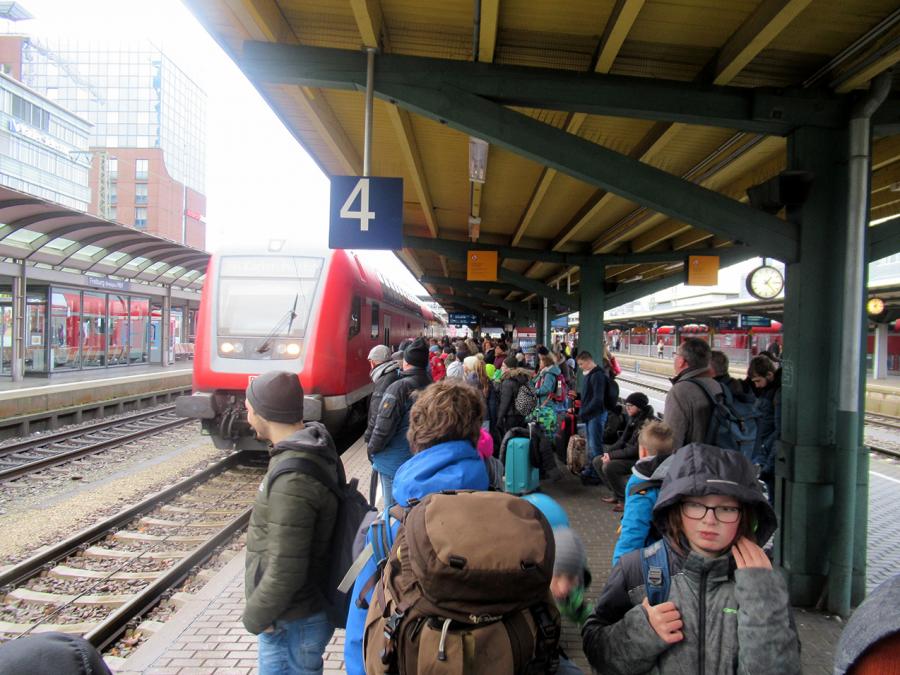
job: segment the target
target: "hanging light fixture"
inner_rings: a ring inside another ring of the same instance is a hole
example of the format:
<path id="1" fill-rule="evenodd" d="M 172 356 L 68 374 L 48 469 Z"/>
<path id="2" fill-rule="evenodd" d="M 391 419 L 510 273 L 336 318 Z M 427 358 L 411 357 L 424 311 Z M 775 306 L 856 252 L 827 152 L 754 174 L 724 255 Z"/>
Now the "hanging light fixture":
<path id="1" fill-rule="evenodd" d="M 486 179 L 486 168 L 488 155 L 489 145 L 486 141 L 473 137 L 469 137 L 469 178 L 472 182 L 479 183 L 484 183 Z"/>

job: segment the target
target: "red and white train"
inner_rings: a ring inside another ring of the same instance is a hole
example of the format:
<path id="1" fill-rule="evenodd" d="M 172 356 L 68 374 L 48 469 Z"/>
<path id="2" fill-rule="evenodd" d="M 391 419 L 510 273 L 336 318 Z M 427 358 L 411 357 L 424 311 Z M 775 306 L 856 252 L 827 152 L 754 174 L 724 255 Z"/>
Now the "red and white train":
<path id="1" fill-rule="evenodd" d="M 334 433 L 356 414 L 365 415 L 366 402 L 372 389 L 367 358 L 370 348 L 381 343 L 395 349 L 403 339 L 424 335 L 442 335 L 444 326 L 432 312 L 348 251 L 220 252 L 210 258 L 198 316 L 192 396 L 178 399 L 178 410 L 182 415 L 201 419 L 204 432 L 210 434 L 218 448 L 260 449 L 247 423 L 243 396 L 251 378 L 267 371 L 282 370 L 298 373 L 305 395 L 304 420 L 320 420 Z"/>

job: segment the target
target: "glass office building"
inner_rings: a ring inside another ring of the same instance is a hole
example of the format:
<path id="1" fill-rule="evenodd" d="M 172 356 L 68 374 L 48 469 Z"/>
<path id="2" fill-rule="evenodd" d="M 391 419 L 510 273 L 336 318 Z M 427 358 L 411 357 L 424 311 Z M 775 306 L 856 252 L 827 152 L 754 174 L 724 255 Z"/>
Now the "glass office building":
<path id="1" fill-rule="evenodd" d="M 89 179 L 91 160 L 88 145 L 91 126 L 86 120 L 70 112 L 6 75 L 0 72 L 0 184 L 82 211 L 87 211 L 91 198 Z"/>
<path id="2" fill-rule="evenodd" d="M 159 50 L 149 44 L 102 44 L 74 40 L 29 38 L 22 45 L 22 79 L 25 84 L 93 123 L 90 145 L 97 148 L 158 148 L 163 151 L 166 169 L 173 179 L 200 193 L 205 193 L 205 154 L 206 96 L 190 78 Z"/>

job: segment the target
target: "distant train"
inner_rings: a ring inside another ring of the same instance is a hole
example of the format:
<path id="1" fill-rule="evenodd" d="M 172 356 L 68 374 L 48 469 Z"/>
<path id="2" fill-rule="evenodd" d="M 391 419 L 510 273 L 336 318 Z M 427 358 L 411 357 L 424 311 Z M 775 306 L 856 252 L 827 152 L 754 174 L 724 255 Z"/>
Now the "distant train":
<path id="1" fill-rule="evenodd" d="M 370 348 L 380 343 L 396 348 L 403 339 L 444 334 L 444 325 L 430 310 L 347 251 L 220 252 L 210 258 L 198 316 L 192 396 L 179 398 L 177 405 L 181 415 L 200 419 L 204 430 L 219 448 L 257 449 L 261 447 L 248 425 L 244 405 L 245 391 L 251 378 L 267 371 L 284 370 L 298 373 L 305 394 L 304 419 L 322 421 L 333 433 L 354 418 L 365 415 L 366 402 L 372 389 L 367 358 Z"/>

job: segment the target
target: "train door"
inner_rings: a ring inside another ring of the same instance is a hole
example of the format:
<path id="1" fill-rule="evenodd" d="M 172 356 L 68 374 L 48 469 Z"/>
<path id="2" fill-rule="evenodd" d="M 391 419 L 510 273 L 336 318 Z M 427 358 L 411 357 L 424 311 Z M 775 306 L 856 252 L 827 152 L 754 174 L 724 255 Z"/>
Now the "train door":
<path id="1" fill-rule="evenodd" d="M 384 337 L 383 342 L 386 346 L 391 347 L 390 337 L 391 323 L 391 316 L 385 312 L 383 316 L 383 323 Z"/>
<path id="2" fill-rule="evenodd" d="M 150 340 L 150 359 L 151 363 L 162 363 L 162 306 L 154 303 L 151 307 L 150 314 L 149 336 Z"/>

